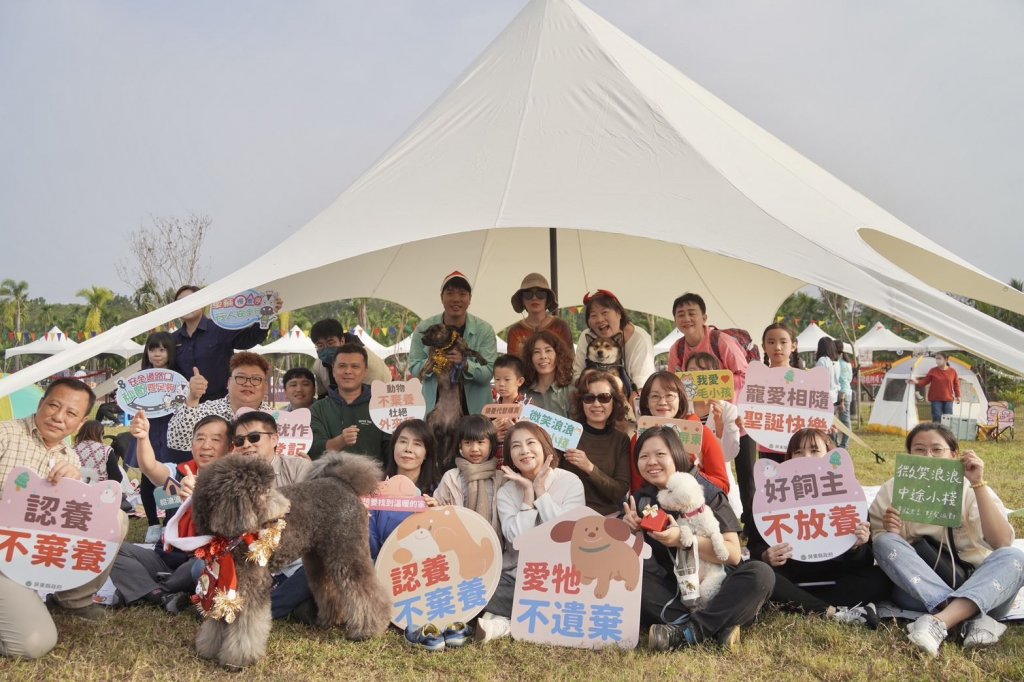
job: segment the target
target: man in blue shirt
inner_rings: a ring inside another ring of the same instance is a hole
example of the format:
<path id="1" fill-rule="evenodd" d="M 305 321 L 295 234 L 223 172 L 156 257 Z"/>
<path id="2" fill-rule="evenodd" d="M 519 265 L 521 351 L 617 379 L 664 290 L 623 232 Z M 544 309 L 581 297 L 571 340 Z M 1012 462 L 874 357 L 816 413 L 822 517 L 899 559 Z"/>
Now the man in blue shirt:
<path id="1" fill-rule="evenodd" d="M 173 333 L 175 348 L 175 370 L 187 378 L 194 376 L 194 368 L 198 368 L 199 373 L 209 382 L 201 401 L 220 399 L 227 395 L 227 381 L 230 373 L 229 362 L 236 348 L 246 350 L 266 340 L 269 330 L 260 328 L 258 322 L 245 329 L 230 330 L 219 327 L 203 313 L 205 309 L 201 308 L 181 317 L 182 326 Z M 176 301 L 201 289 L 194 285 L 183 285 L 175 294 Z M 284 301 L 278 296 L 275 305 L 275 314 L 281 310 Z"/>

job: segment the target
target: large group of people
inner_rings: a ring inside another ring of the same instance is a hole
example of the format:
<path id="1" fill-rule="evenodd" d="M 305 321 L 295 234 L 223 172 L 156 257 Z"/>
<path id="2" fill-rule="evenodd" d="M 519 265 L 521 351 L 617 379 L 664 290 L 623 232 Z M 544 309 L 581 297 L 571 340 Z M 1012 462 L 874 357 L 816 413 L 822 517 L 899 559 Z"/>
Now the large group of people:
<path id="1" fill-rule="evenodd" d="M 884 485 L 855 532 L 857 542 L 845 554 L 823 563 L 796 560 L 791 545 L 766 541 L 753 524 L 754 462 L 759 458 L 823 457 L 835 447 L 834 432 L 806 428 L 794 433 L 784 453 L 759 446 L 744 429 L 734 401 L 691 401 L 676 371 L 730 369 L 738 397 L 754 355 L 738 334 L 711 325 L 703 297 L 689 292 L 674 300 L 671 313 L 682 336 L 669 351 L 668 371 L 656 371 L 650 335 L 632 322 L 615 293 L 602 289 L 584 298 L 586 329 L 574 343 L 545 277 L 529 273 L 511 297 L 512 308 L 525 316 L 508 331 L 509 354 L 498 356 L 494 328 L 471 313 L 472 287 L 466 275 L 455 271 L 440 284 L 441 313 L 423 320 L 413 333 L 409 370 L 420 379 L 429 415 L 444 388 L 458 390 L 457 426 L 443 444 L 425 420 L 409 419 L 388 434 L 369 415 L 371 380 L 392 378 L 386 366 L 335 320 L 318 321 L 310 332 L 319 356 L 313 369 L 292 369 L 283 376 L 288 409 L 310 408 L 313 460 L 330 451 L 376 457 L 388 476 L 407 476 L 429 506 L 458 505 L 478 513 L 493 526 L 504 546 L 498 589 L 474 625 L 478 640 L 508 635 L 517 575 L 516 537 L 579 506 L 621 519 L 652 548 L 644 562 L 639 611 L 650 649 L 670 650 L 707 641 L 731 647 L 767 602 L 847 623 L 878 625 L 877 603 L 886 600 L 923 614 L 907 628 L 910 641 L 933 656 L 949 633 L 960 633 L 965 648 L 995 644 L 1005 628 L 998 621 L 1024 583 L 1024 554 L 1012 546 L 1014 535 L 999 499 L 984 478 L 985 463 L 939 424 L 920 424 L 906 438 L 907 453 L 964 461 L 963 525 L 952 529 L 904 521 L 893 504 L 892 480 Z M 126 462 L 141 469 L 143 506 L 151 526 L 158 526 L 154 492 L 187 500 L 202 480 L 202 469 L 230 452 L 263 458 L 273 465 L 277 486 L 300 481 L 310 474 L 310 459 L 277 454 L 278 431 L 267 396 L 271 367 L 264 357 L 244 350 L 266 339 L 266 329 L 221 330 L 200 309 L 185 316 L 174 335 L 156 331 L 146 340 L 144 367 L 172 367 L 189 379 L 188 398 L 169 417 L 149 419 L 139 411 L 129 425 L 133 443 Z M 33 591 L 0 575 L 0 654 L 30 658 L 46 654 L 57 637 L 46 608 L 94 619 L 104 615 L 91 596 L 110 574 L 120 605 L 152 604 L 172 612 L 185 612 L 204 565 L 192 553 L 157 542 L 153 549 L 124 543 L 111 567 L 84 586 L 56 594 L 44 604 Z M 70 377 L 51 382 L 34 416 L 0 424 L 0 483 L 19 464 L 51 479 L 80 477 L 83 466 L 106 476 L 109 455 L 88 419 L 95 399 L 88 385 Z M 726 545 L 725 557 L 715 556 L 710 539 L 683 533 L 674 511 L 665 530 L 642 528 L 642 512 L 657 500 L 674 472 L 689 472 L 699 483 Z M 577 445 L 559 452 L 546 431 L 532 422 L 481 416 L 490 403 L 528 403 L 579 422 L 584 430 Z M 676 555 L 695 545 L 701 561 L 726 566 L 722 590 L 696 610 L 680 598 Z M 295 565 L 273 580 L 272 615 L 315 623 L 316 610 L 302 566 Z M 839 345 L 825 339 L 817 349 L 817 365 L 827 367 L 837 419 L 849 426 L 851 371 Z M 769 367 L 800 367 L 794 332 L 777 322 L 766 327 L 759 343 Z M 646 415 L 699 422 L 703 433 L 698 453 L 688 454 L 670 426 L 636 430 L 636 419 Z M 371 555 L 412 511 L 370 511 Z M 159 532 L 179 541 L 195 534 L 186 503 Z M 956 557 L 952 579 L 920 553 L 922 542 Z M 453 342 L 443 347 L 426 346 L 423 333 L 437 323 L 447 326 Z M 940 414 L 953 396 L 938 393 Z M 175 298 L 191 295 L 198 288 L 184 285 Z M 64 441 L 78 432 L 77 452 Z M 941 364 L 931 386 L 946 380 Z M 409 632 L 410 642 L 422 642 L 422 633 Z"/>

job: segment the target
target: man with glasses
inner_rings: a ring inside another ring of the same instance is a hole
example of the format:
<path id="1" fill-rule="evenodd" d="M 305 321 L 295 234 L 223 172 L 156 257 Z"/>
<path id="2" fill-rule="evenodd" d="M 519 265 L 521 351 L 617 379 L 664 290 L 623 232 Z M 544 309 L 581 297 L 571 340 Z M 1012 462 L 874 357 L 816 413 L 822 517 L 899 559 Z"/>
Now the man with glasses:
<path id="1" fill-rule="evenodd" d="M 332 370 L 336 388 L 329 388 L 327 396 L 315 402 L 311 409 L 311 426 L 313 434 L 313 443 L 308 452 L 314 460 L 326 452 L 349 452 L 367 455 L 377 458 L 382 464 L 386 464 L 389 448 L 390 437 L 378 428 L 370 416 L 370 387 L 367 381 L 367 352 L 363 346 L 349 343 L 337 349 Z"/>
<path id="2" fill-rule="evenodd" d="M 363 345 L 356 335 L 345 331 L 341 323 L 333 319 L 323 319 L 313 324 L 310 330 L 310 338 L 313 342 L 317 351 L 318 361 L 314 363 L 313 371 L 316 384 L 316 397 L 321 398 L 326 396 L 329 388 L 337 388 L 333 376 L 332 369 L 337 349 L 346 344 L 353 343 Z M 377 380 L 388 382 L 392 381 L 391 373 L 384 360 L 369 352 L 367 366 L 367 384 Z"/>
<path id="3" fill-rule="evenodd" d="M 205 402 L 200 402 L 208 387 L 207 379 L 197 371 L 190 379 L 189 394 L 185 404 L 178 408 L 168 426 L 168 445 L 173 449 L 190 450 L 194 427 L 202 418 L 215 413 L 230 422 L 239 409 L 244 407 L 260 411 L 270 411 L 274 407 L 265 401 L 270 366 L 266 359 L 252 352 L 240 352 L 233 355 L 229 364 L 228 391 L 226 397 Z"/>
<path id="4" fill-rule="evenodd" d="M 231 427 L 231 443 L 233 447 L 232 453 L 259 457 L 272 465 L 275 473 L 275 486 L 280 487 L 300 482 L 309 477 L 311 466 L 310 460 L 303 456 L 282 456 L 277 453 L 279 438 L 276 420 L 268 413 L 262 411 L 244 412 L 236 418 Z"/>

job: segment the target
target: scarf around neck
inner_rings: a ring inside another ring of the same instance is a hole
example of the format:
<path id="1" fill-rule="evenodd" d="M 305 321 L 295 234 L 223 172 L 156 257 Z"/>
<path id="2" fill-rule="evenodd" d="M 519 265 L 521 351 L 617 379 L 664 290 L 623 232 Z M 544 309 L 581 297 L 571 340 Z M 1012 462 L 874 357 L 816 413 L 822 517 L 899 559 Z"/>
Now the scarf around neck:
<path id="1" fill-rule="evenodd" d="M 491 520 L 493 516 L 493 503 L 495 488 L 493 482 L 497 468 L 497 461 L 493 457 L 477 464 L 472 463 L 462 457 L 456 457 L 456 463 L 460 476 L 465 483 L 467 491 L 466 507 L 475 511 L 486 519 Z"/>

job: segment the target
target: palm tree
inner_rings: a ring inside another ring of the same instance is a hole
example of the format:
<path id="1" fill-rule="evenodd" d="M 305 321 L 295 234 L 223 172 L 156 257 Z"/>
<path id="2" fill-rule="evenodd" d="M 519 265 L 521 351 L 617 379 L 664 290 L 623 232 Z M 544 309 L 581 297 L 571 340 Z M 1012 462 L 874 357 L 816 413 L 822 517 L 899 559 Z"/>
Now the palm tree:
<path id="1" fill-rule="evenodd" d="M 111 290 L 104 287 L 94 286 L 87 289 L 82 289 L 75 294 L 87 300 L 89 308 L 85 323 L 85 329 L 84 330 L 87 335 L 93 332 L 98 333 L 102 331 L 102 316 L 105 308 L 110 301 L 114 298 L 114 294 Z"/>
<path id="2" fill-rule="evenodd" d="M 16 281 L 12 279 L 5 279 L 0 285 L 0 301 L 6 306 L 14 306 L 15 345 L 21 344 L 23 340 L 22 335 L 22 316 L 23 308 L 28 300 L 28 283 L 24 281 Z M 16 369 L 21 369 L 21 360 L 20 355 L 16 361 Z"/>

